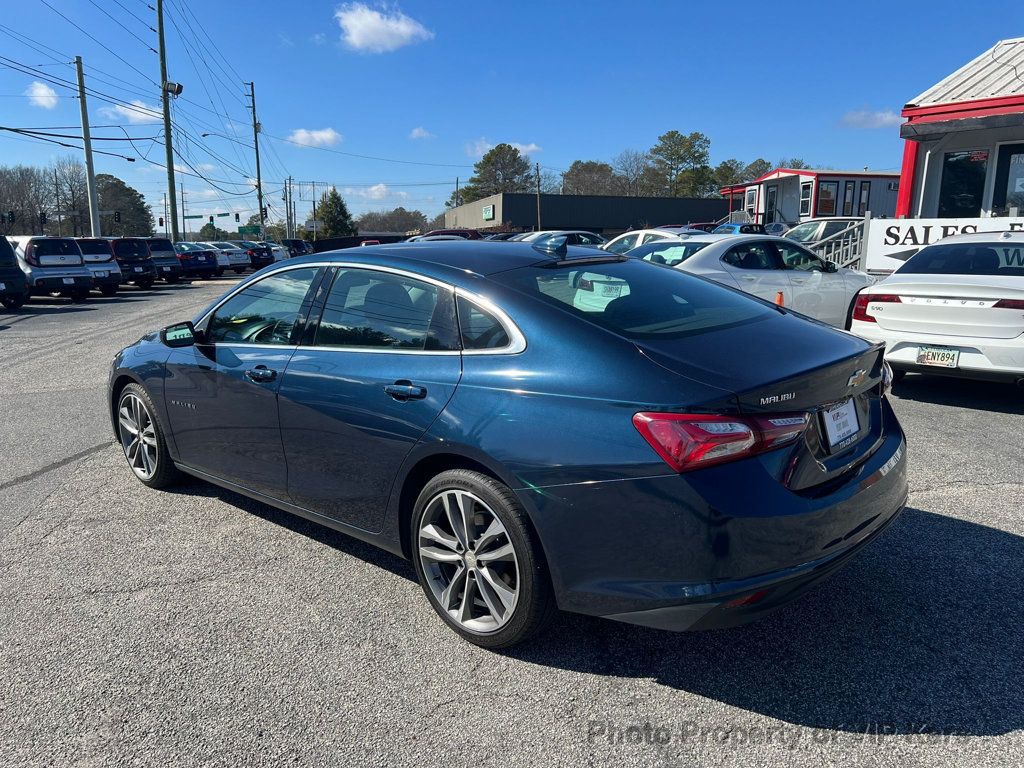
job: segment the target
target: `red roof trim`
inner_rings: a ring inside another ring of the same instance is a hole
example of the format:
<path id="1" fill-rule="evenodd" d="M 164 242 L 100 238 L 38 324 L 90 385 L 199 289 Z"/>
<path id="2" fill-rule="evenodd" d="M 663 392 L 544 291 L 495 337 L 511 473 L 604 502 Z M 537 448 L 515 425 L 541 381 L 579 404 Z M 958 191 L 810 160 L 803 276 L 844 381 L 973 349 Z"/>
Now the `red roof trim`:
<path id="1" fill-rule="evenodd" d="M 902 116 L 908 118 L 912 122 L 928 122 L 925 118 L 932 117 L 932 121 L 939 119 L 955 119 L 959 117 L 972 117 L 981 114 L 1000 114 L 1024 111 L 1024 95 L 1018 94 L 1009 96 L 942 104 L 930 105 L 919 107 L 907 104 L 902 111 Z"/>

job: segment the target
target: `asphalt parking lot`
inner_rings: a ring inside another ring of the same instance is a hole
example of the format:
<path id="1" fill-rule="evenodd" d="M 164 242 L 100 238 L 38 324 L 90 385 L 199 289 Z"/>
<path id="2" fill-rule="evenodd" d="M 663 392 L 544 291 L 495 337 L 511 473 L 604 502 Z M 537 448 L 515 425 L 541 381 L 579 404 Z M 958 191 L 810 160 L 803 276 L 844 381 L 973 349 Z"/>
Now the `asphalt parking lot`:
<path id="1" fill-rule="evenodd" d="M 678 635 L 567 615 L 541 640 L 502 655 L 466 644 L 440 622 L 423 597 L 409 565 L 389 554 L 198 481 L 160 494 L 135 481 L 114 443 L 103 401 L 111 355 L 145 331 L 191 316 L 233 281 L 225 279 L 73 304 L 35 300 L 22 312 L 0 315 L 0 751 L 3 765 L 566 765 L 607 764 L 648 766 L 767 765 L 1020 766 L 1024 724 L 1024 389 L 910 376 L 895 389 L 895 406 L 910 439 L 911 506 L 892 527 L 847 568 L 799 602 L 757 624 L 734 630 Z"/>

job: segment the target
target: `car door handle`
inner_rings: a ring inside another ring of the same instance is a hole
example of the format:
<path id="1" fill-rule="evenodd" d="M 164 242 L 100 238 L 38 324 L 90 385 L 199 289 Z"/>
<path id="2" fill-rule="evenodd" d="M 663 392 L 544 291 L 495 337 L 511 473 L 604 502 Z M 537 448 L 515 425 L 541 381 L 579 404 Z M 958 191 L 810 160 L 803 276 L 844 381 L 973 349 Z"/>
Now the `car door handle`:
<path id="1" fill-rule="evenodd" d="M 384 386 L 384 390 L 386 394 L 399 401 L 404 401 L 412 399 L 422 399 L 426 397 L 427 391 L 424 387 L 412 384 L 412 382 L 405 380 L 399 380 L 393 384 Z"/>
<path id="2" fill-rule="evenodd" d="M 791 282 L 795 284 L 801 285 L 807 282 L 807 278 L 796 279 L 798 278 L 791 278 Z"/>
<path id="3" fill-rule="evenodd" d="M 747 281 L 753 281 L 757 279 L 756 276 L 748 275 L 740 275 L 741 279 Z"/>
<path id="4" fill-rule="evenodd" d="M 267 383 L 275 380 L 277 375 L 277 370 L 269 369 L 263 365 L 257 365 L 256 367 L 245 372 L 245 376 L 250 380 L 256 383 Z"/>

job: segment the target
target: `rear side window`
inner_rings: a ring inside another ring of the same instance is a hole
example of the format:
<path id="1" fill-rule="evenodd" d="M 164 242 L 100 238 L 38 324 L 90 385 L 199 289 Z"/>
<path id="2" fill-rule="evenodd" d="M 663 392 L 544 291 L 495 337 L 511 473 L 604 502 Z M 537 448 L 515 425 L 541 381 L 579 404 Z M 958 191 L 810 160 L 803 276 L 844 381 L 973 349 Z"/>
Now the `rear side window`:
<path id="1" fill-rule="evenodd" d="M 457 300 L 460 335 L 463 349 L 470 350 L 502 349 L 511 343 L 506 329 L 494 315 L 461 296 Z"/>
<path id="2" fill-rule="evenodd" d="M 451 292 L 438 286 L 401 275 L 362 269 L 342 269 L 337 272 L 326 301 L 314 342 L 316 346 L 323 346 L 410 351 L 435 351 L 455 349 L 454 307 Z"/>
<path id="3" fill-rule="evenodd" d="M 649 247 L 645 254 L 634 253 L 645 261 L 670 266 L 677 266 L 695 253 L 707 246 L 707 242 L 689 242 L 681 244 L 674 244 L 670 242 L 663 244 Z"/>
<path id="4" fill-rule="evenodd" d="M 636 260 L 622 262 L 586 265 L 577 270 L 566 268 L 527 267 L 492 276 L 521 292 L 628 338 L 638 340 L 676 339 L 760 320 L 772 316 L 772 310 L 754 299 L 677 270 L 665 270 Z"/>
<path id="5" fill-rule="evenodd" d="M 999 276 L 1024 276 L 1024 244 L 1018 242 L 1010 243 L 990 242 L 992 243 L 976 243 L 938 244 L 926 247 L 921 250 L 896 271 L 900 274 L 945 274 Z"/>

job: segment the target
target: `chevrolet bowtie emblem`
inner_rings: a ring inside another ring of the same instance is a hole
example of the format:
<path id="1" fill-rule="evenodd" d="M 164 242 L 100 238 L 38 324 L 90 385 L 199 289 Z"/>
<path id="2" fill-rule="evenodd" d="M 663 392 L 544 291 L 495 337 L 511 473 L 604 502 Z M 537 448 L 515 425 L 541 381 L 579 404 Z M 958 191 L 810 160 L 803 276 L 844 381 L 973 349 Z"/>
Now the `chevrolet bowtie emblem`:
<path id="1" fill-rule="evenodd" d="M 853 388 L 858 386 L 864 382 L 867 378 L 866 370 L 860 369 L 850 376 L 847 383 L 848 388 Z"/>

